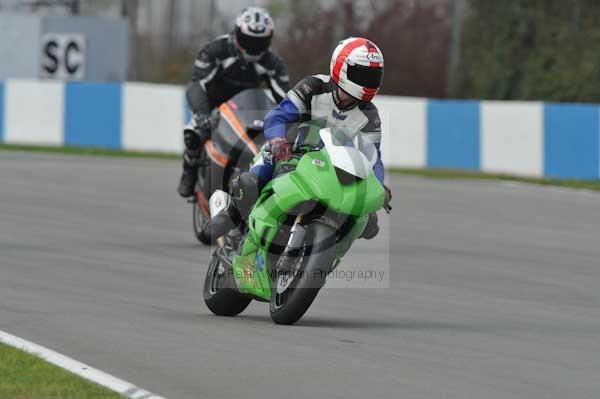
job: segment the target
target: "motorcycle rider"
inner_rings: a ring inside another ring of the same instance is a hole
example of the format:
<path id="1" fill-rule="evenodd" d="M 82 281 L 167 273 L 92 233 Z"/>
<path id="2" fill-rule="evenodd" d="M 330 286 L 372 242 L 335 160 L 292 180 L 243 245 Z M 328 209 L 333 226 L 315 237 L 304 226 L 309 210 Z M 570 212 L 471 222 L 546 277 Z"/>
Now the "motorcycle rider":
<path id="1" fill-rule="evenodd" d="M 374 43 L 364 38 L 352 37 L 340 42 L 334 51 L 330 65 L 330 74 L 309 76 L 300 81 L 287 95 L 283 101 L 268 114 L 264 122 L 265 135 L 269 142 L 269 151 L 263 153 L 247 173 L 243 173 L 233 182 L 231 192 L 233 200 L 228 207 L 214 217 L 211 222 L 211 235 L 215 238 L 224 235 L 236 226 L 242 219 L 246 219 L 257 198 L 261 188 L 272 178 L 276 162 L 290 160 L 292 153 L 292 146 L 286 137 L 289 124 L 310 121 L 320 121 L 323 127 L 340 127 L 349 132 L 360 132 L 362 139 L 373 143 L 377 149 L 378 158 L 374 168 L 375 175 L 385 189 L 385 210 L 390 211 L 391 191 L 384 184 L 384 168 L 381 159 L 380 143 L 381 139 L 381 124 L 377 108 L 371 101 L 378 92 L 382 82 L 384 61 L 382 52 Z M 372 213 L 361 237 L 368 239 L 374 238 L 379 231 L 376 213 Z M 294 145 L 300 145 L 306 138 L 300 132 L 294 141 Z"/>
<path id="2" fill-rule="evenodd" d="M 274 31 L 274 23 L 267 11 L 258 7 L 247 7 L 237 17 L 234 30 L 230 33 L 219 37 L 200 50 L 194 63 L 192 79 L 186 90 L 186 97 L 193 114 L 191 122 L 183 128 L 185 149 L 183 157 L 183 172 L 177 192 L 184 198 L 192 196 L 197 179 L 199 158 L 204 144 L 211 136 L 211 111 L 243 90 L 259 87 L 264 83 L 269 87 L 277 103 L 284 98 L 289 86 L 289 79 L 286 66 L 282 59 L 269 49 Z"/>

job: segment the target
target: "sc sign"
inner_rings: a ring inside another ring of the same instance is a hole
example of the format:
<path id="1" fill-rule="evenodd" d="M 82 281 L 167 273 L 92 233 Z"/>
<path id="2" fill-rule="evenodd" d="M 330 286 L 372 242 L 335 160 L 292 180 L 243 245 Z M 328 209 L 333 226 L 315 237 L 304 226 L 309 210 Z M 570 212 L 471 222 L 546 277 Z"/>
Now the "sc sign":
<path id="1" fill-rule="evenodd" d="M 41 46 L 41 77 L 50 79 L 69 80 L 83 80 L 85 76 L 86 43 L 84 35 L 78 34 L 47 34 L 42 37 Z"/>

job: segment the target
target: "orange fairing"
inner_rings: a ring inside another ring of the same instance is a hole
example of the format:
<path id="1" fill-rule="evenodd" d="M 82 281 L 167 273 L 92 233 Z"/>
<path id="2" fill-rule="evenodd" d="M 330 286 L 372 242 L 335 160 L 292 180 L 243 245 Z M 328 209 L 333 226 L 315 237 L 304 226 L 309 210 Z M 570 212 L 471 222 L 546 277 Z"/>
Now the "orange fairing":
<path id="1" fill-rule="evenodd" d="M 220 152 L 215 146 L 212 141 L 213 140 L 207 140 L 205 144 L 205 147 L 211 159 L 220 166 L 222 167 L 226 167 L 229 162 L 229 161 L 228 157 Z"/>

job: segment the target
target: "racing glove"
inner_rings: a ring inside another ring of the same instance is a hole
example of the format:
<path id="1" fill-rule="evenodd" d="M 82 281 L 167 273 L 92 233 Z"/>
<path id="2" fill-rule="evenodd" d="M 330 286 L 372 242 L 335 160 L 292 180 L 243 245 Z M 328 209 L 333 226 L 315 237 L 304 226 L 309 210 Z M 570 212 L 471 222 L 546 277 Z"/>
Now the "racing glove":
<path id="1" fill-rule="evenodd" d="M 384 185 L 385 194 L 384 207 L 385 211 L 389 214 L 391 212 L 392 208 L 390 204 L 393 196 L 392 197 L 392 193 L 389 187 Z"/>
<path id="2" fill-rule="evenodd" d="M 291 146 L 284 137 L 277 137 L 270 140 L 270 150 L 274 160 L 277 161 L 287 161 L 291 159 L 292 155 Z"/>

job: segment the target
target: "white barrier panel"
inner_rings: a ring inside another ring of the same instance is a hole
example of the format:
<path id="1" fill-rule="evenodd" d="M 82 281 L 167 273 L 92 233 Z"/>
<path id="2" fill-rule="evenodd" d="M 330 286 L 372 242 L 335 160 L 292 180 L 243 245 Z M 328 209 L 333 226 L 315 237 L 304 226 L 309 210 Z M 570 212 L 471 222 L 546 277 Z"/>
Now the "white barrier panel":
<path id="1" fill-rule="evenodd" d="M 8 143 L 16 143 L 50 145 L 63 145 L 64 117 L 64 84 L 57 82 L 43 82 L 32 80 L 11 80 L 6 82 L 5 91 L 5 105 L 4 114 L 5 131 L 4 140 Z"/>
<path id="2" fill-rule="evenodd" d="M 122 148 L 126 150 L 172 152 L 178 153 L 183 151 L 183 139 L 182 130 L 184 122 L 184 89 L 178 86 L 172 86 L 136 83 L 125 83 L 123 89 L 122 112 Z"/>
<path id="3" fill-rule="evenodd" d="M 543 103 L 484 101 L 481 104 L 481 167 L 483 171 L 506 173 L 514 173 L 532 176 L 543 176 L 543 148 L 544 144 L 543 113 Z"/>
<path id="4" fill-rule="evenodd" d="M 426 166 L 427 103 L 426 99 L 386 96 L 376 96 L 375 103 L 378 108 L 382 121 L 382 141 L 383 159 L 385 167 L 413 167 L 418 168 Z"/>

